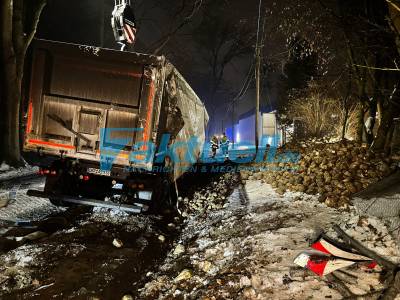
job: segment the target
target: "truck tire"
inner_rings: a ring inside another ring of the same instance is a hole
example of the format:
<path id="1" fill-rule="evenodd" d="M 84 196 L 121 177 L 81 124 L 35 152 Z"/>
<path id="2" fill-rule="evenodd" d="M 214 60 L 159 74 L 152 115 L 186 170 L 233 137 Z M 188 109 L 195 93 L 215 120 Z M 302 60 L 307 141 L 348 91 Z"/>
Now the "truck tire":
<path id="1" fill-rule="evenodd" d="M 44 191 L 50 196 L 48 196 L 49 200 L 53 205 L 61 207 L 70 207 L 75 205 L 66 202 L 62 200 L 60 196 L 64 194 L 65 191 L 71 191 L 71 180 L 67 177 L 69 176 L 64 176 L 61 174 L 55 177 L 47 176 L 46 179 Z"/>
<path id="2" fill-rule="evenodd" d="M 161 182 L 159 191 L 153 199 L 149 211 L 150 214 L 164 214 L 165 212 L 176 211 L 176 206 L 177 199 L 176 192 L 174 182 L 171 182 L 168 178 L 164 178 Z"/>

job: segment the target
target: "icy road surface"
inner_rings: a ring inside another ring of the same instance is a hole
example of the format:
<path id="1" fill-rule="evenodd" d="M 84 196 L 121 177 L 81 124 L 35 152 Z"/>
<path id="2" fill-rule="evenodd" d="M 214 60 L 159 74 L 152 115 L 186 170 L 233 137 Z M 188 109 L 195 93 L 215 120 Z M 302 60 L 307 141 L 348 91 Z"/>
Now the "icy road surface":
<path id="1" fill-rule="evenodd" d="M 25 220 L 37 221 L 49 215 L 60 212 L 65 210 L 53 205 L 46 199 L 27 196 L 26 193 L 28 189 L 32 189 L 43 190 L 44 186 L 44 177 L 37 177 L 37 178 L 26 180 L 16 180 L 17 183 L 9 182 L 0 184 L 0 197 L 4 199 L 8 197 L 9 201 L 7 207 L 3 209 L 0 209 L 0 227 L 5 226 L 9 223 L 15 223 L 16 221 Z"/>

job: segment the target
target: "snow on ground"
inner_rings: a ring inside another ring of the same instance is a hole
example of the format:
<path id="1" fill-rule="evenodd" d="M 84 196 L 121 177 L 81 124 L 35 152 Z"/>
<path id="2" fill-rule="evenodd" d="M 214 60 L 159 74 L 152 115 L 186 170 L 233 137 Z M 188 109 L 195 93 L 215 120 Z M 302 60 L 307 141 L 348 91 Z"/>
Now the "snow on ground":
<path id="1" fill-rule="evenodd" d="M 36 174 L 39 171 L 38 167 L 34 167 L 29 165 L 19 168 L 15 168 L 11 167 L 3 162 L 0 166 L 0 182 L 6 180 L 11 180 L 15 178 L 32 175 Z"/>
<path id="2" fill-rule="evenodd" d="M 362 192 L 353 197 L 353 202 L 360 214 L 365 214 L 377 217 L 385 222 L 391 230 L 396 238 L 400 243 L 400 172 L 397 172 L 384 179 L 376 184 L 371 186 Z"/>
<path id="3" fill-rule="evenodd" d="M 0 270 L 0 281 L 2 282 L 10 277 L 14 278 L 16 288 L 23 288 L 30 284 L 31 284 L 32 279 L 28 270 L 28 265 L 31 269 L 33 264 L 37 264 L 36 260 L 41 251 L 41 248 L 33 245 L 24 245 L 12 251 L 5 256 L 0 258 L 1 265 Z M 2 291 L 4 291 L 5 287 L 4 285 L 0 285 Z"/>
<path id="4" fill-rule="evenodd" d="M 292 260 L 301 252 L 309 248 L 309 243 L 323 230 L 335 238 L 332 227 L 336 223 L 350 235 L 371 249 L 395 262 L 400 262 L 399 249 L 383 224 L 375 218 L 358 216 L 354 209 L 347 211 L 330 208 L 318 202 L 316 197 L 298 193 L 286 193 L 283 197 L 276 194 L 270 186 L 257 181 L 247 181 L 246 185 L 235 190 L 229 200 L 229 204 L 226 209 L 212 213 L 205 217 L 192 217 L 188 222 L 175 249 L 169 255 L 156 274 L 150 274 L 149 281 L 141 291 L 141 297 L 145 299 L 322 299 L 326 298 L 341 299 L 342 295 L 333 288 L 326 278 L 321 278 L 295 265 Z M 347 285 L 353 293 L 364 294 L 383 287 L 379 281 L 379 267 L 373 271 L 357 266 L 345 269 L 357 278 L 355 283 Z"/>
<path id="5" fill-rule="evenodd" d="M 0 208 L 0 228 L 8 223 L 20 220 L 30 220 L 32 221 L 39 220 L 53 213 L 59 212 L 65 209 L 63 209 L 52 205 L 48 199 L 27 196 L 26 194 L 28 189 L 37 189 L 39 190 L 44 188 L 44 178 L 38 178 L 29 181 L 29 183 L 9 186 L 4 186 L 0 188 L 0 197 L 7 197 L 9 201 L 6 207 Z"/>
<path id="6" fill-rule="evenodd" d="M 169 220 L 161 220 L 154 216 L 136 215 L 124 215 L 119 212 L 96 209 L 93 214 L 75 212 L 75 216 L 70 215 L 74 212 L 70 210 L 64 216 L 69 218 L 69 224 L 64 228 L 41 237 L 24 245 L 18 244 L 17 247 L 0 254 L 0 299 L 37 299 L 121 299 L 126 292 L 132 290 L 132 295 L 137 289 L 135 285 L 141 285 L 141 278 L 158 264 L 170 250 L 171 241 L 175 239 L 177 232 L 176 227 L 164 226 Z M 16 239 L 15 229 L 4 236 L 3 241 Z M 45 228 L 43 223 L 38 227 Z"/>
<path id="7" fill-rule="evenodd" d="M 0 172 L 5 172 L 9 170 L 10 170 L 11 167 L 7 164 L 3 162 L 2 162 L 0 166 Z"/>
<path id="8" fill-rule="evenodd" d="M 93 210 L 91 217 L 92 220 L 104 222 L 106 221 L 115 224 L 120 224 L 126 222 L 132 218 L 132 216 L 128 213 L 118 209 L 111 209 L 99 207 L 94 207 Z"/>
<path id="9" fill-rule="evenodd" d="M 245 186 L 241 185 L 235 189 L 223 209 L 199 215 L 192 215 L 186 222 L 176 243 L 166 258 L 155 271 L 147 273 L 147 282 L 141 290 L 139 299 L 322 299 L 326 298 L 341 299 L 342 296 L 325 277 L 321 278 L 309 271 L 296 266 L 292 261 L 301 252 L 308 249 L 310 242 L 323 230 L 330 236 L 336 238 L 331 226 L 337 224 L 350 235 L 372 250 L 396 263 L 400 263 L 400 253 L 397 245 L 384 224 L 374 217 L 359 216 L 353 208 L 348 211 L 331 208 L 318 202 L 317 197 L 299 193 L 288 192 L 282 196 L 275 193 L 271 186 L 259 181 L 248 180 Z M 78 226 L 53 233 L 54 243 L 21 246 L 0 257 L 0 283 L 8 278 L 15 278 L 17 288 L 24 288 L 35 282 L 34 271 L 49 263 L 40 253 L 58 253 L 57 257 L 67 257 L 71 251 L 78 253 L 85 253 L 82 241 L 75 245 L 68 239 L 62 243 L 57 239 L 69 236 L 81 235 L 84 240 L 89 239 L 85 227 L 92 233 L 88 245 L 102 236 L 108 246 L 105 252 L 116 251 L 111 243 L 115 236 L 120 237 L 120 229 L 148 232 L 157 217 L 137 216 L 133 217 L 118 211 L 110 211 L 98 208 Z M 6 209 L 0 209 L 0 228 L 2 220 L 31 219 L 39 219 L 59 210 L 44 199 L 25 196 L 27 188 L 43 189 L 43 179 L 30 181 L 29 185 L 14 186 L 0 190 L 0 194 L 16 190 L 15 198 Z M 371 271 L 359 266 L 353 266 L 345 269 L 351 276 L 347 285 L 353 293 L 364 294 L 383 287 L 379 280 L 380 268 Z M 128 234 L 121 237 L 125 244 L 129 243 Z M 137 238 L 132 235 L 131 248 Z M 108 231 L 116 225 L 115 234 Z M 160 243 L 155 232 L 155 242 Z M 153 244 L 149 249 L 154 250 Z"/>

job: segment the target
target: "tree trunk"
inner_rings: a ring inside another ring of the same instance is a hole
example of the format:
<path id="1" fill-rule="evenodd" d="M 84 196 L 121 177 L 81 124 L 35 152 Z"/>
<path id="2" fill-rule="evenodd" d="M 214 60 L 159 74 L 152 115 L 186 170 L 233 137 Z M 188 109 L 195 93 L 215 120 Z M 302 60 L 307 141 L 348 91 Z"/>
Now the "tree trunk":
<path id="1" fill-rule="evenodd" d="M 0 139 L 1 144 L 0 159 L 1 160 L 13 165 L 18 165 L 20 161 L 19 136 L 19 121 L 20 81 L 17 74 L 17 62 L 13 42 L 13 9 L 14 9 L 12 1 L 4 1 L 1 6 L 1 43 L 2 49 L 1 53 L 2 67 L 1 73 L 2 99 L 2 111 L 4 112 L 1 117 L 1 129 L 2 133 Z"/>
<path id="2" fill-rule="evenodd" d="M 21 0 L 10 0 L 1 2 L 0 9 L 0 36 L 1 50 L 0 63 L 2 66 L 0 77 L 0 84 L 1 104 L 3 113 L 0 119 L 0 130 L 2 134 L 0 138 L 0 162 L 4 161 L 9 164 L 14 166 L 18 166 L 22 165 L 20 145 L 20 110 L 22 94 L 22 82 L 25 58 L 28 48 L 34 37 L 41 13 L 46 3 L 46 0 L 38 0 L 34 2 L 30 2 Z M 24 32 L 24 27 L 29 27 L 28 32 Z M 24 11 L 30 12 L 26 15 Z"/>
<path id="3" fill-rule="evenodd" d="M 393 124 L 393 119 L 395 107 L 390 103 L 383 113 L 380 126 L 379 126 L 376 137 L 373 143 L 372 148 L 375 150 L 380 151 L 384 150 L 384 149 L 388 135 L 391 131 L 390 130 Z"/>
<path id="4" fill-rule="evenodd" d="M 20 145 L 19 141 L 20 133 L 20 109 L 21 89 L 20 84 L 21 80 L 18 78 L 16 68 L 16 60 L 14 56 L 4 67 L 2 78 L 3 78 L 2 87 L 3 87 L 2 104 L 2 111 L 4 108 L 4 114 L 2 114 L 2 130 L 3 134 L 1 136 L 1 154 L 0 156 L 1 160 L 6 162 L 13 166 L 17 166 L 21 165 Z"/>
<path id="5" fill-rule="evenodd" d="M 356 141 L 361 143 L 363 142 L 364 124 L 364 108 L 361 104 L 358 112 L 357 123 L 357 132 Z"/>
<path id="6" fill-rule="evenodd" d="M 393 136 L 394 134 L 395 124 L 391 124 L 393 125 L 389 128 L 386 140 L 385 142 L 384 151 L 386 155 L 390 155 L 391 151 Z M 394 121 L 393 123 L 395 123 Z"/>
<path id="7" fill-rule="evenodd" d="M 342 126 L 343 126 L 342 129 L 341 140 L 344 140 L 346 135 L 347 130 L 347 126 L 349 115 L 348 99 L 349 99 L 351 92 L 352 85 L 351 84 L 352 77 L 350 72 L 348 80 L 347 92 L 346 95 L 343 100 L 343 105 L 345 112 L 344 118 Z"/>
<path id="8" fill-rule="evenodd" d="M 373 149 L 378 151 L 383 150 L 386 142 L 388 132 L 393 122 L 393 111 L 392 113 L 393 108 L 390 104 L 383 112 L 380 125 L 377 132 L 376 137 L 373 143 L 372 147 Z"/>
<path id="9" fill-rule="evenodd" d="M 348 120 L 349 116 L 349 108 L 347 107 L 347 103 L 346 103 L 344 108 L 345 112 L 344 118 L 342 126 L 341 140 L 345 140 L 347 129 Z"/>

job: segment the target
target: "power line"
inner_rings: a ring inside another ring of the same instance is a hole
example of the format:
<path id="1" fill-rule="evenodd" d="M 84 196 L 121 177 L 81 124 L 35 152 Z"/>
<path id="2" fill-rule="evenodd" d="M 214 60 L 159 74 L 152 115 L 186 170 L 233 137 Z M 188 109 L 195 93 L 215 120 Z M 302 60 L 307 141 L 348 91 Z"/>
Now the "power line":
<path id="1" fill-rule="evenodd" d="M 225 119 L 228 113 L 229 114 L 233 110 L 233 106 L 241 100 L 243 99 L 251 85 L 251 84 L 254 79 L 253 74 L 254 62 L 251 63 L 253 64 L 251 64 L 248 72 L 243 82 L 243 83 L 242 87 L 238 93 L 231 101 L 226 104 L 229 105 L 227 110 L 223 118 Z"/>
<path id="2" fill-rule="evenodd" d="M 252 76 L 254 65 L 254 61 L 253 61 L 250 66 L 249 70 L 247 74 L 243 85 L 237 96 L 232 100 L 232 103 L 234 103 L 241 99 L 247 92 L 251 82 L 252 82 Z"/>
<path id="3" fill-rule="evenodd" d="M 239 100 L 245 95 L 249 88 L 252 81 L 253 65 L 255 70 L 256 74 L 255 78 L 257 78 L 259 86 L 260 61 L 260 34 L 261 16 L 262 0 L 259 0 L 258 13 L 257 29 L 256 42 L 256 46 L 254 60 L 251 65 L 243 85 L 237 96 L 231 101 L 231 105 L 228 109 L 224 117 L 225 118 L 227 113 L 232 112 L 232 130 L 234 127 L 233 121 L 234 115 L 234 109 L 235 103 Z M 265 21 L 264 19 L 263 30 L 263 36 L 265 33 Z M 258 135 L 257 130 L 257 125 L 256 128 L 256 136 Z M 258 110 L 256 106 L 256 115 Z M 258 144 L 257 140 L 255 144 Z M 258 94 L 259 92 L 259 87 L 258 88 Z M 256 101 L 259 102 L 259 99 Z"/>

